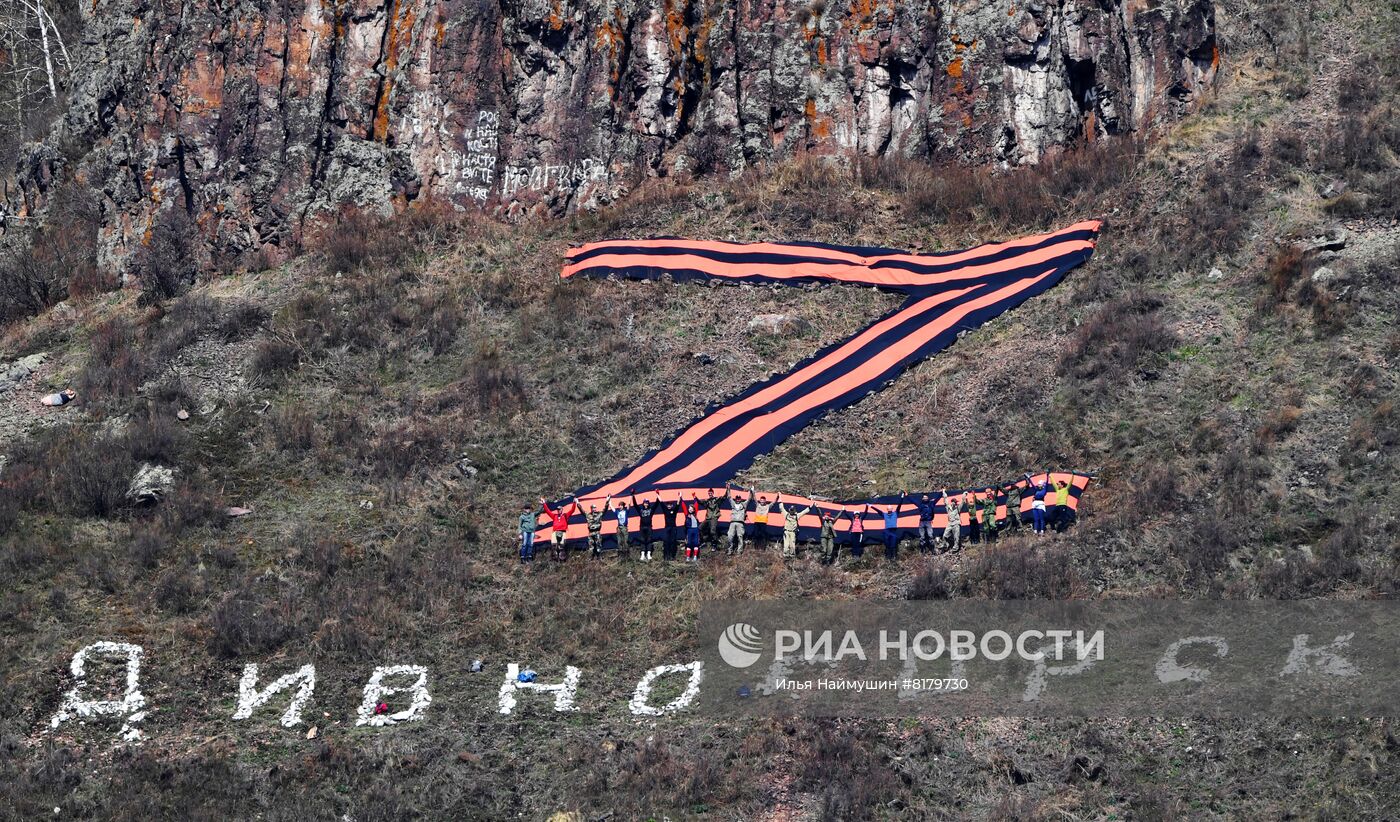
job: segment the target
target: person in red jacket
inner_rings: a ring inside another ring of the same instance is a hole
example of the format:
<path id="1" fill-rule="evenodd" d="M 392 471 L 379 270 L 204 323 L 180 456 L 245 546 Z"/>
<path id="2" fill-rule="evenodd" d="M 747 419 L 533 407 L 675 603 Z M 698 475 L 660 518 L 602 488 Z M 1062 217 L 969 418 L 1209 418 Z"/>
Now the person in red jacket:
<path id="1" fill-rule="evenodd" d="M 568 507 L 552 508 L 542 496 L 540 502 L 546 515 L 550 517 L 553 530 L 552 537 L 553 559 L 562 562 L 567 560 L 566 534 L 570 517 L 577 511 L 577 499 L 571 500 Z"/>

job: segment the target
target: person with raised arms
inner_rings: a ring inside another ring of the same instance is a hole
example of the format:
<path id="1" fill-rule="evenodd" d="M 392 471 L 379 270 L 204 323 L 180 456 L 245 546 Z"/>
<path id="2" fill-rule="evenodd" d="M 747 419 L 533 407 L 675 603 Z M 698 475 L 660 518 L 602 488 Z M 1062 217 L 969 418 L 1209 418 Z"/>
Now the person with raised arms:
<path id="1" fill-rule="evenodd" d="M 630 516 L 628 505 L 624 502 L 619 500 L 612 502 L 612 509 L 617 522 L 616 539 L 620 558 L 625 561 L 629 559 L 629 544 L 630 540 L 629 523 Z M 610 495 L 609 500 L 613 499 Z"/>
<path id="2" fill-rule="evenodd" d="M 550 517 L 553 531 L 551 537 L 554 561 L 563 562 L 567 560 L 567 531 L 569 519 L 577 511 L 578 503 L 576 499 L 572 499 L 567 507 L 552 508 L 542 496 L 539 500 L 546 515 Z"/>
<path id="3" fill-rule="evenodd" d="M 714 551 L 718 551 L 720 546 L 720 517 L 721 503 L 728 497 L 728 489 L 723 496 L 716 497 L 713 488 L 709 488 L 704 504 L 706 513 L 704 523 L 705 539 Z"/>
<path id="4" fill-rule="evenodd" d="M 595 559 L 601 557 L 602 541 L 601 531 L 604 516 L 606 512 L 606 502 L 604 507 L 601 511 L 595 501 L 590 504 L 585 516 L 588 532 L 588 544 L 591 557 Z"/>
<path id="5" fill-rule="evenodd" d="M 852 510 L 843 509 L 843 513 L 851 519 L 849 552 L 852 557 L 856 559 L 863 557 L 865 532 L 864 516 L 870 512 L 870 507 L 867 503 L 859 513 Z"/>
<path id="6" fill-rule="evenodd" d="M 731 555 L 741 554 L 744 547 L 746 518 L 749 504 L 754 494 L 750 488 L 750 497 L 744 497 L 733 488 L 726 485 L 726 495 L 729 499 L 730 511 L 730 522 L 728 532 L 728 544 L 726 554 Z"/>
<path id="7" fill-rule="evenodd" d="M 932 551 L 935 538 L 932 522 L 935 512 L 935 507 L 928 494 L 923 494 L 916 506 L 918 514 L 918 526 L 919 552 L 926 554 Z"/>
<path id="8" fill-rule="evenodd" d="M 947 520 L 942 538 L 944 550 L 956 552 L 961 550 L 961 515 L 963 502 L 960 496 L 950 497 L 945 487 L 941 492 L 941 496 L 947 516 Z"/>
<path id="9" fill-rule="evenodd" d="M 640 559 L 644 561 L 651 561 L 653 547 L 652 540 L 652 517 L 656 501 L 644 499 L 639 503 L 636 496 L 635 489 L 632 490 L 632 504 L 638 515 L 639 535 L 641 539 L 639 554 Z"/>
<path id="10" fill-rule="evenodd" d="M 782 556 L 786 559 L 796 558 L 798 526 L 800 518 L 812 510 L 811 504 L 799 511 L 796 506 L 789 506 L 782 502 L 781 493 L 777 497 L 777 509 L 784 517 Z"/>
<path id="11" fill-rule="evenodd" d="M 836 563 L 839 551 L 839 544 L 835 539 L 835 524 L 838 518 L 847 510 L 842 506 L 835 513 L 825 508 L 821 512 L 820 540 L 823 554 L 822 564 L 832 565 Z"/>
<path id="12" fill-rule="evenodd" d="M 1046 524 L 1046 497 L 1049 490 L 1049 482 L 1050 476 L 1047 469 L 1045 481 L 1037 483 L 1028 472 L 1026 476 L 1032 490 L 1032 521 L 1034 535 L 1039 537 L 1044 535 Z"/>
<path id="13" fill-rule="evenodd" d="M 693 493 L 690 501 L 681 500 L 682 509 L 686 520 L 686 553 L 685 558 L 687 562 L 698 562 L 700 553 L 700 525 L 699 514 L 701 503 L 697 495 Z"/>
<path id="14" fill-rule="evenodd" d="M 1005 485 L 1006 524 L 1005 530 L 1019 532 L 1021 525 L 1021 489 L 1018 481 Z"/>
<path id="15" fill-rule="evenodd" d="M 898 502 L 884 508 L 874 505 L 868 506 L 883 516 L 883 536 L 886 560 L 893 561 L 897 559 L 899 533 L 898 532 L 898 515 L 904 504 L 903 500 L 907 496 L 906 492 L 901 491 Z"/>

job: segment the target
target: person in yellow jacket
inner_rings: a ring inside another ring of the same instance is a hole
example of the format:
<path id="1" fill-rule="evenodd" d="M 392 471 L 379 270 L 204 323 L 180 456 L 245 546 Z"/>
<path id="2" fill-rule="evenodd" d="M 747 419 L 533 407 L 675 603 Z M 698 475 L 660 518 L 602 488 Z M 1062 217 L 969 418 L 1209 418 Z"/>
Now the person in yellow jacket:
<path id="1" fill-rule="evenodd" d="M 1062 480 L 1058 480 L 1053 483 L 1055 494 L 1054 508 L 1050 511 L 1049 522 L 1051 529 L 1061 534 L 1068 526 L 1072 517 L 1072 513 L 1068 503 L 1070 484 Z"/>
<path id="2" fill-rule="evenodd" d="M 766 496 L 761 495 L 756 498 L 754 505 L 753 526 L 753 541 L 756 548 L 760 550 L 766 550 L 769 536 L 768 528 L 769 512 L 774 503 L 767 500 Z"/>

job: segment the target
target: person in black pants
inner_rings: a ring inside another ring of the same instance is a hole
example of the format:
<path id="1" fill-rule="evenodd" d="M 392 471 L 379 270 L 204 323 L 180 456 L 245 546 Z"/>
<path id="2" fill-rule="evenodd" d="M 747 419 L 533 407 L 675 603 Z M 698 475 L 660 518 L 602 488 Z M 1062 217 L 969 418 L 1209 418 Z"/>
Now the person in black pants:
<path id="1" fill-rule="evenodd" d="M 638 513 L 638 522 L 641 541 L 639 556 L 644 561 L 650 561 L 652 557 L 652 517 L 656 501 L 650 500 L 645 500 L 638 502 L 634 491 L 632 495 L 632 504 Z"/>
<path id="2" fill-rule="evenodd" d="M 663 550 L 663 560 L 671 561 L 676 558 L 679 532 L 684 525 L 684 512 L 682 506 L 676 501 L 662 503 L 663 520 L 666 528 Z"/>

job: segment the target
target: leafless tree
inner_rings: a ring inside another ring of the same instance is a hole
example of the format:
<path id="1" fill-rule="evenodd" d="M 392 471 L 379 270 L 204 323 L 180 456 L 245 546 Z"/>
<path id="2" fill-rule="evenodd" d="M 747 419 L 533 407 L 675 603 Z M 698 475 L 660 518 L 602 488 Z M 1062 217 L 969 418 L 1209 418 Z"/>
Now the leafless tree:
<path id="1" fill-rule="evenodd" d="M 57 106 L 72 68 L 72 62 L 66 44 L 64 29 L 55 17 L 53 4 L 64 0 L 0 0 L 0 110 L 4 125 L 11 133 L 14 144 L 33 137 L 42 129 Z M 68 21 L 75 17 L 65 9 L 58 16 Z"/>

